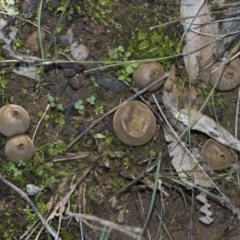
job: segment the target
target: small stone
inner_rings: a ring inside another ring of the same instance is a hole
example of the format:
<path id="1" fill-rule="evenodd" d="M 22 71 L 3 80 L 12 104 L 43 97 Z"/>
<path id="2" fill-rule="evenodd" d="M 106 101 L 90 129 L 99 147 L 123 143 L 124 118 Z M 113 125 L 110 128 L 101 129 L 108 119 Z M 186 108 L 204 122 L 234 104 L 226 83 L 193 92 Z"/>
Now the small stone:
<path id="1" fill-rule="evenodd" d="M 26 189 L 28 197 L 29 196 L 33 196 L 37 194 L 41 189 L 35 185 L 31 184 L 27 184 Z"/>
<path id="2" fill-rule="evenodd" d="M 38 32 L 36 31 L 34 32 L 33 32 L 27 40 L 26 43 L 29 49 L 33 52 L 38 52 L 39 50 L 39 43 Z M 45 32 L 43 31 L 41 31 L 42 42 L 44 40 L 45 36 Z"/>
<path id="3" fill-rule="evenodd" d="M 94 76 L 94 81 L 98 84 L 106 89 L 116 93 L 118 93 L 122 92 L 125 88 L 126 87 L 125 84 L 119 81 L 116 81 L 110 78 L 99 78 L 98 76 Z"/>
<path id="4" fill-rule="evenodd" d="M 78 42 L 73 42 L 75 43 L 71 44 L 70 49 L 71 54 L 75 60 L 81 61 L 85 61 L 89 55 L 89 51 L 85 45 L 81 44 L 79 46 Z"/>
<path id="5" fill-rule="evenodd" d="M 70 78 L 68 81 L 69 86 L 73 89 L 75 90 L 79 90 L 80 89 L 82 85 L 77 78 Z"/>
<path id="6" fill-rule="evenodd" d="M 22 16 L 25 18 L 31 18 L 35 13 L 37 9 L 38 5 L 39 2 L 35 0 L 25 0 L 22 7 L 21 12 Z"/>
<path id="7" fill-rule="evenodd" d="M 62 47 L 66 47 L 71 45 L 73 41 L 73 35 L 71 27 L 67 32 L 67 34 L 65 35 L 60 35 L 56 37 L 56 42 L 62 46 Z"/>

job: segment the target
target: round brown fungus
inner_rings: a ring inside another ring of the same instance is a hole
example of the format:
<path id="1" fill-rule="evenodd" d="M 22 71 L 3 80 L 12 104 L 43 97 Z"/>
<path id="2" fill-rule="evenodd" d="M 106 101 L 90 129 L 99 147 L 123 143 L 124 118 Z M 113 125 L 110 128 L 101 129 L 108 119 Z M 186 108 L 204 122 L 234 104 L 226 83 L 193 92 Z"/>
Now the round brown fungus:
<path id="1" fill-rule="evenodd" d="M 202 154 L 211 169 L 217 171 L 229 168 L 232 164 L 234 159 L 234 155 L 233 151 L 224 145 L 221 144 L 211 139 L 208 139 L 210 140 L 206 141 L 202 149 Z"/>
<path id="2" fill-rule="evenodd" d="M 29 116 L 25 109 L 18 105 L 12 104 L 10 104 L 5 106 L 0 109 L 0 133 L 5 136 L 7 137 L 11 137 L 16 135 L 25 133 L 28 130 L 30 122 Z"/>
<path id="3" fill-rule="evenodd" d="M 130 101 L 119 107 L 114 116 L 113 123 L 114 130 L 118 138 L 124 143 L 131 146 L 137 146 L 142 145 L 149 141 L 153 136 L 155 132 L 156 128 L 156 120 L 153 114 L 146 104 L 141 103 L 143 102 L 135 101 Z"/>
<path id="4" fill-rule="evenodd" d="M 222 75 L 224 64 L 223 62 L 216 62 L 216 63 L 212 65 L 211 69 L 212 73 L 210 77 L 210 83 L 213 87 L 217 82 L 216 88 L 217 90 L 222 91 L 228 91 L 232 89 L 235 89 L 240 83 L 240 70 L 239 72 L 240 59 L 238 58 L 236 58 L 230 62 L 226 67 Z"/>
<path id="5" fill-rule="evenodd" d="M 138 67 L 134 70 L 133 75 L 133 79 L 136 85 L 139 89 L 143 89 L 144 88 L 161 77 L 165 74 L 165 72 L 161 64 L 157 62 L 148 62 L 146 63 L 140 63 Z M 147 91 L 152 92 L 153 92 L 157 90 L 163 85 L 164 81 L 161 81 L 152 87 Z"/>
<path id="6" fill-rule="evenodd" d="M 19 163 L 20 161 L 25 162 L 31 159 L 34 153 L 34 146 L 33 142 L 28 136 L 24 135 L 19 135 L 10 139 L 7 143 L 5 147 L 5 154 L 9 161 L 13 162 L 14 163 Z"/>

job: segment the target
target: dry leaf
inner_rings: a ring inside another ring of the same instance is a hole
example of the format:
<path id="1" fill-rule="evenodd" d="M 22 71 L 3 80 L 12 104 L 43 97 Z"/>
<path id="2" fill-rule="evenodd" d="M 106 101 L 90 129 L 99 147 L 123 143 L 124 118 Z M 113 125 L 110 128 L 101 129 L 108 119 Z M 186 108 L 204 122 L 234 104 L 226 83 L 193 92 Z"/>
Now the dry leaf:
<path id="1" fill-rule="evenodd" d="M 209 81 L 209 72 L 203 70 L 212 60 L 213 56 L 212 51 L 214 44 L 207 45 L 214 40 L 218 30 L 218 24 L 208 24 L 213 20 L 210 14 L 210 6 L 208 5 L 208 1 L 202 1 L 182 0 L 181 13 L 181 17 L 186 19 L 183 23 L 185 28 L 186 36 L 186 44 L 183 49 L 183 54 L 185 54 L 184 60 L 188 75 L 192 82 L 195 83 L 200 77 L 202 81 L 207 82 Z M 203 46 L 207 46 L 199 50 L 198 49 Z M 194 53 L 187 54 L 191 52 Z"/>

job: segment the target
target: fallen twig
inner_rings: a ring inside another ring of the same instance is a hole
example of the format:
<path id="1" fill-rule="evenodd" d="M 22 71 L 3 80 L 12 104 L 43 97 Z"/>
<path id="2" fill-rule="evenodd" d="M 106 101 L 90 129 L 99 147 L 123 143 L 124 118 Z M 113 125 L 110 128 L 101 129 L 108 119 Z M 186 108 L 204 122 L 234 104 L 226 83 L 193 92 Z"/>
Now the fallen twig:
<path id="1" fill-rule="evenodd" d="M 46 108 L 44 113 L 43 114 L 36 127 L 35 131 L 33 135 L 32 139 L 33 143 L 36 136 L 37 131 L 39 127 L 47 112 L 50 106 L 50 104 L 48 104 Z"/>

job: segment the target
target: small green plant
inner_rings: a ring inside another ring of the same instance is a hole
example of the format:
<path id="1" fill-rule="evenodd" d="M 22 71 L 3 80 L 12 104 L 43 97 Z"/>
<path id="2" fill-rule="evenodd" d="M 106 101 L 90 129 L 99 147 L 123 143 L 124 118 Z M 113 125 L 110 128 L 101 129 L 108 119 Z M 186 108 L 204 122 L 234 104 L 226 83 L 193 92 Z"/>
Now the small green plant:
<path id="1" fill-rule="evenodd" d="M 139 64 L 136 62 L 135 62 L 121 66 L 117 72 L 118 78 L 118 80 L 125 80 L 130 82 L 131 80 L 131 78 L 130 77 L 133 72 L 135 68 L 137 68 Z M 131 56 L 131 52 L 129 51 L 125 51 L 125 50 L 122 45 L 118 47 L 113 49 L 109 51 L 109 56 L 110 60 L 115 60 L 128 61 L 130 56 Z"/>
<path id="2" fill-rule="evenodd" d="M 22 175 L 22 171 L 17 168 L 14 164 L 11 164 L 9 168 L 9 172 L 11 172 L 12 173 L 14 177 L 18 177 L 18 176 Z"/>
<path id="3" fill-rule="evenodd" d="M 44 120 L 48 121 L 50 119 L 50 115 L 46 114 L 45 113 Z M 43 116 L 44 112 L 43 111 L 39 111 L 38 113 L 38 117 L 41 118 Z"/>
<path id="4" fill-rule="evenodd" d="M 110 59 L 111 59 L 115 60 L 120 59 L 124 61 L 129 60 L 127 59 L 131 56 L 131 52 L 129 51 L 125 51 L 123 47 L 124 46 L 118 46 L 118 47 L 113 49 L 109 51 L 109 55 Z"/>
<path id="5" fill-rule="evenodd" d="M 131 81 L 131 78 L 130 77 L 134 70 L 134 69 L 138 67 L 139 63 L 135 63 L 137 62 L 133 63 L 123 66 L 125 67 L 120 71 L 121 76 L 120 74 L 118 77 L 118 80 L 122 80 L 121 81 L 125 80 L 129 82 Z"/>
<path id="6" fill-rule="evenodd" d="M 85 100 L 91 105 L 95 105 L 95 103 L 96 97 L 92 95 L 92 96 L 89 97 Z"/>
<path id="7" fill-rule="evenodd" d="M 53 119 L 54 123 L 55 123 L 60 127 L 64 126 L 65 124 L 65 117 L 63 113 L 61 112 L 55 112 L 55 114 L 54 112 L 52 116 L 51 114 L 51 119 Z"/>
<path id="8" fill-rule="evenodd" d="M 1 71 L 0 72 L 0 93 L 2 97 L 2 102 L 4 102 L 5 96 L 5 90 L 7 87 L 7 82 L 4 77 L 5 71 L 3 70 Z"/>
<path id="9" fill-rule="evenodd" d="M 98 115 L 103 114 L 104 113 L 104 109 L 103 105 L 99 106 L 96 106 L 94 109 L 95 114 Z"/>
<path id="10" fill-rule="evenodd" d="M 106 144 L 111 144 L 112 143 L 114 138 L 112 138 L 114 137 L 109 134 L 108 135 L 107 133 L 106 138 L 105 140 Z"/>
<path id="11" fill-rule="evenodd" d="M 132 163 L 131 159 L 127 157 L 126 156 L 123 160 L 123 164 L 126 169 L 129 169 Z"/>
<path id="12" fill-rule="evenodd" d="M 62 105 L 62 104 L 59 103 L 59 99 L 58 97 L 54 97 L 50 95 L 47 95 L 47 99 L 49 103 L 52 108 L 56 108 L 58 110 L 62 112 L 64 111 L 64 109 Z"/>
<path id="13" fill-rule="evenodd" d="M 25 94 L 27 93 L 27 90 L 24 88 L 22 88 L 21 91 L 24 95 Z"/>
<path id="14" fill-rule="evenodd" d="M 20 39 L 16 37 L 16 38 L 13 39 L 13 45 L 12 45 L 14 50 L 19 50 L 17 49 L 24 48 L 25 47 L 23 43 Z"/>
<path id="15" fill-rule="evenodd" d="M 1 172 L 4 173 L 9 173 L 13 174 L 14 177 L 18 177 L 22 175 L 22 171 L 21 167 L 23 167 L 27 164 L 21 161 L 17 164 L 11 163 L 13 162 L 7 161 L 9 162 L 5 162 L 1 167 Z"/>
<path id="16" fill-rule="evenodd" d="M 48 146 L 48 152 L 51 156 L 55 156 L 66 151 L 66 144 L 63 142 L 59 142 L 57 143 L 49 143 Z"/>
<path id="17" fill-rule="evenodd" d="M 62 27 L 60 25 L 56 30 L 56 31 L 59 35 L 62 31 Z"/>
<path id="18" fill-rule="evenodd" d="M 117 180 L 116 178 L 115 185 L 117 188 L 121 188 L 124 187 L 125 183 L 124 179 L 122 178 L 118 178 Z"/>
<path id="19" fill-rule="evenodd" d="M 74 108 L 77 110 L 80 115 L 83 115 L 84 113 L 85 108 L 83 104 L 83 102 L 80 98 L 78 101 L 74 103 Z"/>
<path id="20" fill-rule="evenodd" d="M 151 158 L 152 157 L 156 157 L 157 155 L 156 151 L 155 150 L 151 150 L 150 153 Z"/>

